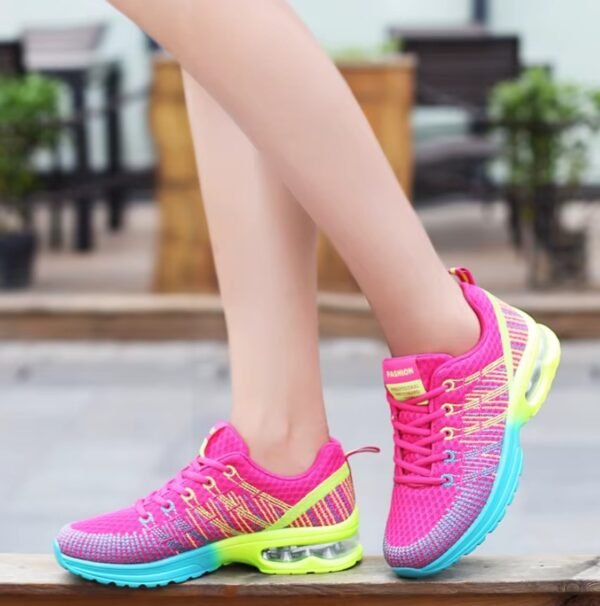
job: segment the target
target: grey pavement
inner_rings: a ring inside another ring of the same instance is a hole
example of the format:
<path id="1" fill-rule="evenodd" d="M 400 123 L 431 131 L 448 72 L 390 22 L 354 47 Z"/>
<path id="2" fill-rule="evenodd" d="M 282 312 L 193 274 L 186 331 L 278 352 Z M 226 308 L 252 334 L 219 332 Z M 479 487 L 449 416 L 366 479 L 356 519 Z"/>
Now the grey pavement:
<path id="1" fill-rule="evenodd" d="M 115 344 L 97 343 L 5 343 L 0 345 L 0 552 L 48 552 L 55 532 L 66 522 L 124 506 L 162 484 L 194 455 L 206 431 L 215 421 L 226 416 L 229 408 L 228 365 L 224 345 L 209 343 Z M 524 431 L 525 467 L 519 491 L 503 523 L 480 548 L 479 553 L 495 554 L 600 553 L 600 342 L 572 342 L 564 345 L 564 359 L 554 390 L 539 415 Z M 387 409 L 379 381 L 379 362 L 385 351 L 381 344 L 370 341 L 328 341 L 321 346 L 328 410 L 332 431 L 349 449 L 368 444 L 382 445 L 382 455 L 358 455 L 352 461 L 362 519 L 362 537 L 367 553 L 378 554 L 392 485 L 391 438 Z"/>

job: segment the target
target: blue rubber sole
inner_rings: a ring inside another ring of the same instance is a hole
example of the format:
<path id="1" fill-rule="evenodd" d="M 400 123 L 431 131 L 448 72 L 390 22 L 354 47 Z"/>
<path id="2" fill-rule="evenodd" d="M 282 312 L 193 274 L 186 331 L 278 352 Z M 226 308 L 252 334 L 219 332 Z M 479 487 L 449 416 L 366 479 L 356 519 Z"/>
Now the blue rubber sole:
<path id="1" fill-rule="evenodd" d="M 80 559 L 65 555 L 56 540 L 53 546 L 55 557 L 59 564 L 68 571 L 85 579 L 105 584 L 111 584 L 121 587 L 157 587 L 197 578 L 228 564 L 237 563 L 250 565 L 267 574 L 299 574 L 336 572 L 350 568 L 361 560 L 363 551 L 358 539 L 359 514 L 356 508 L 346 520 L 334 525 L 319 527 L 289 527 L 233 536 L 177 555 L 147 563 L 129 564 L 106 563 Z"/>
<path id="2" fill-rule="evenodd" d="M 506 431 L 503 447 L 503 454 L 498 469 L 497 478 L 487 503 L 466 533 L 443 555 L 423 568 L 392 568 L 398 576 L 412 578 L 421 578 L 436 574 L 455 564 L 459 559 L 470 553 L 483 542 L 489 533 L 493 532 L 503 518 L 516 493 L 523 464 L 523 454 L 520 444 L 520 431 L 522 426 L 515 426 Z"/>
<path id="3" fill-rule="evenodd" d="M 111 584 L 121 587 L 155 587 L 164 586 L 170 583 L 179 583 L 202 576 L 217 569 L 221 566 L 212 544 L 204 547 L 155 562 L 144 564 L 121 565 L 117 564 L 106 564 L 82 560 L 64 555 L 55 541 L 53 547 L 55 556 L 59 564 L 69 572 L 85 579 L 95 581 L 102 584 Z"/>

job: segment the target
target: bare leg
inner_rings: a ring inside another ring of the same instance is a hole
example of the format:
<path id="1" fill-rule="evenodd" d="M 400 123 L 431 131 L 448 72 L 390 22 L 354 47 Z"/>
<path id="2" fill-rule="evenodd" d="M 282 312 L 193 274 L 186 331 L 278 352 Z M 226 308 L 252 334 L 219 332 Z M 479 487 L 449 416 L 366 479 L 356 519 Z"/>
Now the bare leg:
<path id="1" fill-rule="evenodd" d="M 291 474 L 301 472 L 310 466 L 318 449 L 328 438 L 319 365 L 315 256 L 317 228 L 275 175 L 269 165 L 226 113 L 193 79 L 186 75 L 185 80 L 187 102 L 201 178 L 204 199 L 227 324 L 232 372 L 233 402 L 232 421 L 249 445 L 253 458 L 272 471 Z"/>
<path id="2" fill-rule="evenodd" d="M 474 344 L 480 334 L 477 320 L 441 263 L 403 193 L 364 116 L 331 61 L 283 0 L 169 0 L 112 0 L 114 4 L 171 51 L 195 79 L 211 93 L 269 159 L 284 182 L 313 219 L 327 233 L 348 264 L 371 303 L 394 355 L 438 350 L 458 355 Z"/>

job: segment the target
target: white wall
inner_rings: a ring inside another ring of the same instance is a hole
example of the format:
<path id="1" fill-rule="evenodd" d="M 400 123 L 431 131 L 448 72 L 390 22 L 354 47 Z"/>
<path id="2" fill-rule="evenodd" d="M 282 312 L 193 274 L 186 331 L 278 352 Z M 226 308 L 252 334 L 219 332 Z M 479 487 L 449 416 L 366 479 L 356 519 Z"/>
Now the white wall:
<path id="1" fill-rule="evenodd" d="M 332 49 L 349 46 L 376 46 L 385 39 L 385 31 L 390 24 L 399 25 L 442 25 L 463 24 L 469 20 L 471 1 L 467 0 L 289 0 L 326 47 Z"/>
<path id="2" fill-rule="evenodd" d="M 135 25 L 121 15 L 104 0 L 0 0 L 0 38 L 16 38 L 24 27 L 52 25 L 62 26 L 83 24 L 97 21 L 106 22 L 109 26 L 100 52 L 103 57 L 121 60 L 124 72 L 124 83 L 125 91 L 134 91 L 148 83 L 150 74 L 148 58 L 143 35 Z M 147 133 L 146 118 L 146 103 L 137 102 L 128 107 L 124 115 L 124 126 L 125 152 L 127 163 L 131 166 L 146 166 L 152 161 L 153 155 L 152 145 Z"/>
<path id="3" fill-rule="evenodd" d="M 521 53 L 526 64 L 539 63 L 551 65 L 556 78 L 589 87 L 600 88 L 600 70 L 598 66 L 597 56 L 600 51 L 600 38 L 598 34 L 600 23 L 600 0 L 492 0 L 492 26 L 495 31 L 514 32 L 521 36 Z M 600 178 L 600 142 L 594 146 L 592 164 L 589 173 L 591 178 L 596 181 Z"/>
<path id="4" fill-rule="evenodd" d="M 470 0 L 289 0 L 328 49 L 337 50 L 347 47 L 375 47 L 385 40 L 385 30 L 391 24 L 414 24 L 419 25 L 464 23 L 469 19 Z M 109 30 L 102 49 L 102 56 L 122 59 L 125 73 L 125 89 L 132 92 L 148 83 L 150 74 L 148 58 L 141 31 L 103 0 L 0 0 L 0 38 L 16 37 L 26 25 L 77 24 L 100 20 L 109 23 Z M 144 103 L 136 103 L 129 108 L 125 117 L 126 157 L 128 164 L 134 166 L 144 166 L 152 161 L 152 146 L 147 134 L 146 107 Z"/>
<path id="5" fill-rule="evenodd" d="M 592 86 L 600 86 L 600 72 L 596 58 L 600 49 L 600 38 L 598 34 L 600 22 L 600 1 L 593 0 L 492 0 L 492 25 L 495 30 L 515 32 L 521 35 L 522 52 L 526 62 L 548 63 L 552 65 L 557 76 Z"/>
<path id="6" fill-rule="evenodd" d="M 600 47 L 598 28 L 600 21 L 600 0 L 490 0 L 492 26 L 496 31 L 515 32 L 521 35 L 524 59 L 528 62 L 550 63 L 559 77 L 587 85 L 600 87 L 600 72 L 596 60 Z M 391 24 L 421 25 L 434 24 L 450 25 L 468 22 L 471 0 L 289 0 L 327 48 L 337 51 L 346 47 L 377 47 L 385 38 L 385 30 Z M 125 86 L 128 91 L 136 90 L 148 83 L 150 72 L 143 36 L 136 27 L 103 0 L 0 0 L 0 38 L 16 37 L 25 25 L 82 23 L 98 20 L 106 21 L 110 26 L 102 51 L 104 56 L 122 59 L 125 72 Z M 136 102 L 126 113 L 126 157 L 130 165 L 143 166 L 152 161 L 152 146 L 147 134 L 145 104 Z M 600 158 L 596 158 L 595 172 L 600 172 Z"/>

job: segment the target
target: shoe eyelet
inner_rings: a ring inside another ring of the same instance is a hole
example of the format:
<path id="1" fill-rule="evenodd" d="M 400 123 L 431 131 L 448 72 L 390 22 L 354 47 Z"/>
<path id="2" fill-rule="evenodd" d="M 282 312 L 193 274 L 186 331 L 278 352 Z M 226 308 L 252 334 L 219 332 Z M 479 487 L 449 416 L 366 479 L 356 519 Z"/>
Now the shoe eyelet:
<path id="1" fill-rule="evenodd" d="M 175 505 L 173 501 L 169 499 L 168 503 L 169 503 L 167 507 L 161 507 L 162 512 L 166 514 L 168 514 L 175 510 Z"/>
<path id="2" fill-rule="evenodd" d="M 138 519 L 141 524 L 146 525 L 154 521 L 154 517 L 153 517 L 152 513 L 148 512 L 145 516 L 140 516 Z"/>
<path id="3" fill-rule="evenodd" d="M 447 458 L 442 461 L 442 463 L 450 464 L 455 462 L 456 460 L 456 454 L 454 450 L 446 449 L 448 450 L 444 450 L 444 454 L 446 454 Z"/>
<path id="4" fill-rule="evenodd" d="M 232 465 L 227 465 L 226 467 L 226 471 L 223 472 L 224 476 L 228 478 L 232 478 L 236 475 L 237 471 L 235 467 Z"/>
<path id="5" fill-rule="evenodd" d="M 451 403 L 446 403 L 442 404 L 441 408 L 446 411 L 445 414 L 447 416 L 452 415 L 454 412 L 454 405 Z"/>
<path id="6" fill-rule="evenodd" d="M 444 440 L 450 440 L 454 438 L 455 432 L 454 428 L 452 427 L 444 427 L 440 430 L 443 435 L 444 433 Z"/>
<path id="7" fill-rule="evenodd" d="M 182 500 L 186 502 L 196 497 L 195 493 L 191 488 L 187 487 L 186 487 L 185 491 L 181 496 Z"/>
<path id="8" fill-rule="evenodd" d="M 453 485 L 454 483 L 454 476 L 451 474 L 444 474 L 440 477 L 446 481 L 441 485 L 444 487 L 449 487 Z"/>
<path id="9" fill-rule="evenodd" d="M 206 480 L 202 485 L 206 490 L 210 490 L 216 486 L 216 483 L 214 479 L 210 476 L 208 476 Z"/>
<path id="10" fill-rule="evenodd" d="M 443 381 L 442 380 L 442 385 L 446 387 L 446 391 L 453 391 L 457 388 L 455 379 L 447 379 Z"/>

